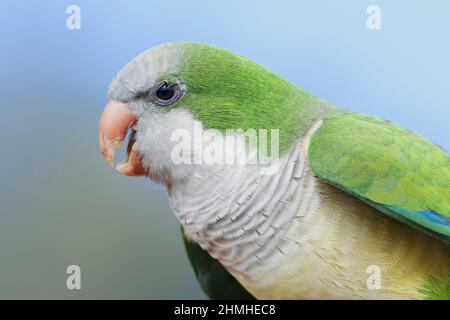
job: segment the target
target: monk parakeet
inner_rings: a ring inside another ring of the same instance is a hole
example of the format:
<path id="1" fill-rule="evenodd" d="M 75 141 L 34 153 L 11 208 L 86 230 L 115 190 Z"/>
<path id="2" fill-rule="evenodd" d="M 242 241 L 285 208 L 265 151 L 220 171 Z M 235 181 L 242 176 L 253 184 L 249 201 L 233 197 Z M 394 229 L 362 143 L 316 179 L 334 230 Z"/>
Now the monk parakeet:
<path id="1" fill-rule="evenodd" d="M 112 163 L 115 149 L 121 145 L 130 131 L 126 161 L 116 169 L 127 176 L 146 176 L 166 186 L 171 208 L 180 222 L 188 255 L 204 291 L 213 298 L 304 299 L 450 299 L 450 156 L 443 149 L 414 133 L 383 119 L 340 109 L 308 93 L 247 58 L 214 46 L 185 42 L 175 42 L 157 46 L 142 53 L 126 65 L 112 82 L 109 91 L 110 100 L 101 117 L 99 131 L 100 148 L 107 162 Z M 236 150 L 238 156 L 244 154 L 243 161 L 202 161 L 208 148 L 225 145 L 226 139 L 238 137 L 233 147 L 225 146 L 223 154 Z M 276 163 L 274 170 L 263 171 L 270 166 L 259 161 L 262 147 L 267 151 L 266 158 Z M 260 137 L 252 144 L 246 132 L 276 132 Z M 191 137 L 191 142 L 181 142 L 182 135 Z"/>

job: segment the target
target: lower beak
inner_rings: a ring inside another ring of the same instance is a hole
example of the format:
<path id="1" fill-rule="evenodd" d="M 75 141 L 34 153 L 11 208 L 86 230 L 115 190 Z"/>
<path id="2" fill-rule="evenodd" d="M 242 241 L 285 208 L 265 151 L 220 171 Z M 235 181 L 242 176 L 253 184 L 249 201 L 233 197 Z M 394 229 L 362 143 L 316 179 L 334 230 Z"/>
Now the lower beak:
<path id="1" fill-rule="evenodd" d="M 110 100 L 106 106 L 101 117 L 99 127 L 99 139 L 100 149 L 106 161 L 112 166 L 114 157 L 115 149 L 121 147 L 129 129 L 135 124 L 137 120 L 136 116 L 127 104 L 113 100 Z M 147 175 L 146 170 L 142 167 L 141 158 L 135 147 L 135 134 L 133 133 L 128 145 L 126 158 L 125 162 L 117 166 L 116 169 L 123 174 L 129 176 L 142 176 Z"/>

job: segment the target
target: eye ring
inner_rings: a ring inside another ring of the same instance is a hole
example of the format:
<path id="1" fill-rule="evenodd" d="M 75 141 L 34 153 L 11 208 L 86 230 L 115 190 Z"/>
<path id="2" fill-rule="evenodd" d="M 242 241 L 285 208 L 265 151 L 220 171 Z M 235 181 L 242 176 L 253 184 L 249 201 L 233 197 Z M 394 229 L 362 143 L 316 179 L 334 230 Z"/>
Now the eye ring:
<path id="1" fill-rule="evenodd" d="M 178 101 L 183 95 L 183 91 L 180 87 L 178 83 L 170 83 L 170 84 L 166 81 L 161 81 L 155 86 L 151 92 L 151 98 L 154 103 L 160 106 L 167 106 L 172 104 Z"/>

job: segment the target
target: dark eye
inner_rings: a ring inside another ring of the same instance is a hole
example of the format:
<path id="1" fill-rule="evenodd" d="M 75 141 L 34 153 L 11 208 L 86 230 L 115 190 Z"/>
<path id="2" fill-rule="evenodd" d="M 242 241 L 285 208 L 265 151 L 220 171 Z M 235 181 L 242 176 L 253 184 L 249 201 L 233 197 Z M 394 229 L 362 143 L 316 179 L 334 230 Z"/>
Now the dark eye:
<path id="1" fill-rule="evenodd" d="M 182 91 L 177 83 L 169 84 L 168 83 L 164 81 L 155 86 L 155 87 L 153 91 L 153 99 L 156 104 L 164 106 L 171 104 L 179 100 L 179 99 L 182 95 Z"/>
<path id="2" fill-rule="evenodd" d="M 157 90 L 156 92 L 156 96 L 160 99 L 165 100 L 169 100 L 174 96 L 175 92 L 175 90 L 174 85 L 168 86 L 167 83 L 163 83 Z"/>

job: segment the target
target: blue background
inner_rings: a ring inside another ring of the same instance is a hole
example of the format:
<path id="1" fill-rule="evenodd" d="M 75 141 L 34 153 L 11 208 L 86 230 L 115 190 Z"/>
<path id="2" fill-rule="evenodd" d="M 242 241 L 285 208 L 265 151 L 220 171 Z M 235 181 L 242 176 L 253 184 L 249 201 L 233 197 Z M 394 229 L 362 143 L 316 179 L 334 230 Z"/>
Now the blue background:
<path id="1" fill-rule="evenodd" d="M 306 90 L 339 106 L 389 119 L 415 131 L 450 150 L 450 62 L 449 21 L 450 1 L 431 1 L 412 4 L 408 1 L 283 1 L 141 1 L 27 1 L 1 1 L 0 28 L 0 132 L 1 136 L 0 183 L 0 298 L 203 298 L 183 251 L 178 225 L 168 206 L 164 190 L 151 182 L 123 177 L 108 168 L 97 151 L 97 122 L 107 98 L 106 93 L 110 81 L 123 65 L 140 52 L 156 44 L 176 40 L 197 41 L 221 46 L 251 58 Z M 80 265 L 82 272 L 82 291 L 66 290 L 66 267 L 71 264 Z M 371 3 L 381 7 L 381 30 L 371 31 L 366 26 L 367 8 Z M 66 9 L 71 3 L 81 7 L 81 30 L 68 30 Z"/>

